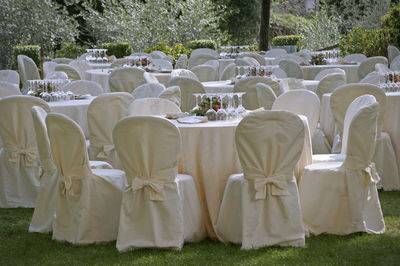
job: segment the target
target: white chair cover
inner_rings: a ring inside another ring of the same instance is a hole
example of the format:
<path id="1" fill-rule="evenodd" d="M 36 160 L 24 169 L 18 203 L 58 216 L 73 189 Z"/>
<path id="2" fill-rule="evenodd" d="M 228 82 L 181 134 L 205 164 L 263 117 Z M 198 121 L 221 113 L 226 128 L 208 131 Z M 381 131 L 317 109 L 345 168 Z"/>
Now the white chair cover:
<path id="1" fill-rule="evenodd" d="M 277 49 L 272 49 L 266 52 L 264 56 L 268 58 L 277 58 L 288 53 L 287 52 L 285 49 L 275 48 Z"/>
<path id="2" fill-rule="evenodd" d="M 181 111 L 179 107 L 173 102 L 166 99 L 160 98 L 144 98 L 140 99 L 136 99 L 130 104 L 128 112 L 129 116 L 158 115 L 162 116 L 168 113 L 180 113 Z"/>
<path id="3" fill-rule="evenodd" d="M 191 78 L 197 81 L 199 81 L 198 77 L 190 70 L 186 69 L 176 69 L 171 72 L 171 80 L 174 77 L 184 77 Z"/>
<path id="4" fill-rule="evenodd" d="M 235 77 L 235 71 L 236 65 L 233 63 L 231 63 L 227 65 L 220 74 L 219 80 L 233 80 Z"/>
<path id="5" fill-rule="evenodd" d="M 400 55 L 400 50 L 395 46 L 388 46 L 388 59 L 389 63 L 391 63 L 393 59 L 399 55 Z"/>
<path id="6" fill-rule="evenodd" d="M 113 133 L 113 137 L 117 152 L 126 174 L 129 186 L 125 191 L 123 196 L 117 245 L 117 250 L 122 251 L 135 248 L 152 247 L 182 249 L 184 239 L 197 240 L 201 237 L 204 231 L 199 203 L 193 180 L 190 176 L 177 175 L 177 167 L 181 144 L 181 139 L 179 131 L 170 121 L 158 117 L 141 116 L 126 118 L 117 124 Z M 185 193 L 188 189 L 192 194 Z M 187 197 L 183 198 L 183 192 Z"/>
<path id="7" fill-rule="evenodd" d="M 120 165 L 114 149 L 114 144 L 112 140 L 112 131 L 117 122 L 128 115 L 128 107 L 134 99 L 133 96 L 125 92 L 116 92 L 114 93 L 105 93 L 95 98 L 89 105 L 87 114 L 88 118 L 89 137 L 90 141 L 89 156 L 92 159 L 100 160 L 108 162 L 115 168 L 120 168 Z"/>
<path id="8" fill-rule="evenodd" d="M 274 81 L 267 77 L 261 77 L 257 76 L 259 77 L 247 77 L 239 80 L 234 86 L 233 91 L 236 92 L 243 92 L 247 93 L 243 95 L 243 107 L 249 110 L 251 110 L 258 109 L 260 106 L 256 87 L 257 83 L 262 83 L 268 85 L 272 88 L 274 83 Z"/>
<path id="9" fill-rule="evenodd" d="M 282 79 L 287 78 L 287 75 L 285 71 L 278 67 L 274 67 L 276 68 L 272 68 L 272 74 L 276 76 L 278 79 Z"/>
<path id="10" fill-rule="evenodd" d="M 375 148 L 377 128 L 377 121 L 379 105 L 375 101 L 367 104 L 356 112 L 357 108 L 350 107 L 345 120 L 345 132 L 348 132 L 346 155 L 344 162 L 340 162 L 313 164 L 305 167 L 299 186 L 300 199 L 305 226 L 308 231 L 316 235 L 323 233 L 338 234 L 342 235 L 357 232 L 382 233 L 386 230 L 377 192 L 376 183 L 380 179 L 374 170 L 374 166 L 371 162 Z"/>
<path id="11" fill-rule="evenodd" d="M 55 67 L 55 71 L 65 72 L 67 74 L 68 78 L 68 79 L 75 80 L 81 80 L 82 78 L 78 70 L 74 67 L 70 65 L 66 64 L 59 64 Z"/>
<path id="12" fill-rule="evenodd" d="M 0 207 L 5 208 L 26 207 L 30 208 L 35 207 L 35 202 L 39 186 L 39 175 L 38 152 L 31 112 L 32 106 L 40 106 L 48 112 L 50 109 L 46 102 L 40 99 L 35 97 L 19 95 L 20 96 L 12 96 L 0 99 L 0 111 L 1 115 L 0 124 L 0 136 L 3 143 L 0 149 Z"/>
<path id="13" fill-rule="evenodd" d="M 215 67 L 214 66 L 206 65 L 198 65 L 192 68 L 191 69 L 191 70 L 198 78 L 200 82 L 215 81 L 217 76 L 217 72 Z"/>
<path id="14" fill-rule="evenodd" d="M 7 82 L 18 85 L 19 87 L 20 81 L 20 77 L 17 71 L 11 70 L 0 70 L 0 82 Z"/>
<path id="15" fill-rule="evenodd" d="M 48 61 L 43 63 L 43 76 L 45 77 L 50 74 L 50 73 L 55 71 L 55 68 L 57 64 L 56 62 Z"/>
<path id="16" fill-rule="evenodd" d="M 157 83 L 162 85 L 164 85 L 160 83 L 156 76 L 155 76 L 151 73 L 145 72 L 143 75 L 145 82 L 146 83 Z"/>
<path id="17" fill-rule="evenodd" d="M 190 69 L 194 67 L 195 66 L 202 64 L 207 61 L 212 60 L 218 59 L 219 58 L 208 54 L 197 54 L 199 55 L 191 56 L 190 57 L 188 61 L 188 68 Z"/>
<path id="18" fill-rule="evenodd" d="M 103 93 L 103 88 L 97 83 L 93 81 L 83 80 L 76 80 L 67 84 L 64 88 L 65 91 L 70 91 L 74 93 L 74 94 L 81 95 L 89 94 L 93 96 L 97 96 Z"/>
<path id="19" fill-rule="evenodd" d="M 391 70 L 389 69 L 388 65 L 383 64 L 379 63 L 375 65 L 375 72 L 381 73 L 379 74 L 384 74 L 389 71 Z M 370 72 L 373 73 L 374 73 L 374 72 Z"/>
<path id="20" fill-rule="evenodd" d="M 217 70 L 219 69 L 219 61 L 217 60 L 209 60 L 205 62 L 204 61 L 203 65 L 207 65 L 212 66 Z"/>
<path id="21" fill-rule="evenodd" d="M 384 74 L 376 71 L 370 73 L 361 80 L 360 79 L 359 83 L 366 83 L 370 84 L 379 85 L 380 83 L 384 83 L 386 80 Z M 379 65 L 383 65 L 381 64 L 376 64 Z"/>
<path id="22" fill-rule="evenodd" d="M 68 75 L 64 72 L 58 71 L 54 71 L 49 73 L 45 76 L 45 79 L 68 79 Z"/>
<path id="23" fill-rule="evenodd" d="M 173 67 L 172 63 L 166 60 L 160 59 L 152 59 L 151 62 L 151 64 L 155 66 L 157 68 L 159 68 L 163 70 L 173 70 Z"/>
<path id="24" fill-rule="evenodd" d="M 396 163 L 397 159 L 393 147 L 390 136 L 386 132 L 382 132 L 383 121 L 384 121 L 386 110 L 386 96 L 382 89 L 381 89 L 375 85 L 369 84 L 355 83 L 357 84 L 347 84 L 336 89 L 332 94 L 330 100 L 333 115 L 339 131 L 339 134 L 343 134 L 344 123 L 345 119 L 346 111 L 353 100 L 358 97 L 367 94 L 373 95 L 379 103 L 378 128 L 376 143 L 376 149 L 372 161 L 375 162 L 377 172 L 382 179 L 378 185 L 383 187 L 386 190 L 391 190 L 400 189 L 399 170 Z M 336 136 L 334 146 L 336 151 L 340 152 L 340 148 L 341 143 L 339 142 L 340 138 Z M 344 158 L 336 157 L 334 161 L 340 161 Z"/>
<path id="25" fill-rule="evenodd" d="M 114 60 L 111 64 L 111 68 L 115 68 L 122 67 L 124 65 L 128 64 L 128 61 L 130 61 L 126 58 L 121 58 Z"/>
<path id="26" fill-rule="evenodd" d="M 161 93 L 165 90 L 165 86 L 163 84 L 159 83 L 146 83 L 142 85 L 141 85 L 135 89 L 132 93 L 134 99 L 145 98 L 158 98 Z"/>
<path id="27" fill-rule="evenodd" d="M 75 244 L 81 244 L 96 243 L 116 240 L 118 229 L 120 209 L 123 189 L 126 184 L 125 175 L 123 171 L 115 169 L 90 169 L 89 164 L 84 135 L 78 124 L 64 115 L 52 113 L 47 115 L 46 120 L 46 124 L 52 152 L 56 165 L 61 177 L 57 186 L 56 213 L 53 225 L 53 239 L 60 241 L 66 241 Z"/>
<path id="28" fill-rule="evenodd" d="M 200 82 L 188 77 L 173 77 L 170 81 L 170 86 L 177 86 L 180 88 L 181 96 L 181 103 L 180 107 L 183 113 L 184 112 L 189 112 L 196 104 L 196 100 L 194 96 L 192 95 L 195 93 L 205 93 L 205 91 L 203 86 Z"/>
<path id="29" fill-rule="evenodd" d="M 287 76 L 288 77 L 300 79 L 304 78 L 303 77 L 303 75 L 302 70 L 297 62 L 289 59 L 284 59 L 279 61 L 279 68 L 280 68 L 285 71 L 285 72 Z"/>
<path id="30" fill-rule="evenodd" d="M 34 61 L 30 58 L 24 55 L 18 55 L 17 58 L 18 68 L 22 86 L 24 87 L 28 85 L 27 82 L 29 80 L 35 80 L 40 79 L 40 77 L 38 69 Z"/>
<path id="31" fill-rule="evenodd" d="M 306 88 L 304 84 L 302 79 L 290 78 L 285 78 L 280 81 L 279 85 L 282 91 L 284 92 L 292 90 L 296 90 L 300 89 L 302 90 L 306 90 Z"/>
<path id="32" fill-rule="evenodd" d="M 343 74 L 345 76 L 346 76 L 346 72 L 342 69 L 338 68 L 328 68 L 330 69 L 325 69 L 319 72 L 318 73 L 315 77 L 314 80 L 316 80 L 320 81 L 326 76 L 330 74 L 336 73 Z"/>
<path id="33" fill-rule="evenodd" d="M 159 98 L 163 98 L 173 102 L 174 103 L 179 107 L 180 107 L 181 103 L 181 92 L 179 86 L 171 86 L 167 88 L 162 92 L 160 93 Z"/>
<path id="34" fill-rule="evenodd" d="M 175 67 L 175 69 L 187 69 L 188 67 L 188 58 L 186 54 L 184 54 L 180 56 L 177 61 Z"/>
<path id="35" fill-rule="evenodd" d="M 116 69 L 111 72 L 109 76 L 109 87 L 112 92 L 125 92 L 132 93 L 134 89 L 141 85 L 145 83 L 144 76 L 145 70 L 135 67 L 130 68 L 124 68 Z"/>
<path id="36" fill-rule="evenodd" d="M 375 57 L 371 57 L 366 59 L 362 62 L 361 63 L 358 70 L 359 78 L 360 79 L 364 78 L 366 75 L 374 71 L 375 69 L 375 65 L 379 63 L 381 64 L 388 65 L 388 61 L 386 57 L 381 56 L 377 56 Z"/>
<path id="37" fill-rule="evenodd" d="M 18 85 L 12 83 L 6 82 L 4 82 L 0 81 L 0 98 L 4 98 L 4 97 L 16 95 L 21 95 L 21 92 Z"/>
<path id="38" fill-rule="evenodd" d="M 256 87 L 258 102 L 259 106 L 264 108 L 266 110 L 271 110 L 273 104 L 277 97 L 272 89 L 269 85 L 262 83 L 258 83 L 257 82 Z"/>
<path id="39" fill-rule="evenodd" d="M 309 62 L 312 58 L 311 52 L 308 50 L 304 50 L 306 49 L 302 50 L 298 52 L 294 53 L 294 55 L 299 56 L 303 61 L 304 62 Z"/>
<path id="40" fill-rule="evenodd" d="M 255 59 L 251 57 L 243 57 L 241 58 L 236 58 L 235 60 L 235 64 L 238 66 L 260 66 L 259 62 Z"/>
<path id="41" fill-rule="evenodd" d="M 281 60 L 289 60 L 294 61 L 298 64 L 303 63 L 305 63 L 304 59 L 301 57 L 297 55 L 293 54 L 286 54 L 282 56 L 281 55 L 278 59 L 280 63 Z"/>
<path id="42" fill-rule="evenodd" d="M 167 56 L 164 52 L 160 51 L 154 51 L 150 53 L 150 57 L 154 59 L 162 59 L 166 57 Z"/>
<path id="43" fill-rule="evenodd" d="M 397 56 L 391 61 L 390 66 L 390 70 L 393 71 L 400 71 L 400 55 Z"/>
<path id="44" fill-rule="evenodd" d="M 265 58 L 257 53 L 255 52 L 243 52 L 245 53 L 240 53 L 238 57 L 240 58 L 243 57 L 250 57 L 258 61 L 259 65 L 263 65 L 262 66 L 266 65 Z"/>
<path id="45" fill-rule="evenodd" d="M 219 57 L 219 55 L 215 50 L 207 48 L 200 48 L 193 50 L 190 55 L 190 57 L 192 57 L 200 55 L 209 55 L 213 57 L 214 59 L 218 59 Z"/>
<path id="46" fill-rule="evenodd" d="M 68 64 L 74 59 L 66 58 L 56 58 L 51 61 L 54 62 L 58 64 Z"/>
<path id="47" fill-rule="evenodd" d="M 346 84 L 346 76 L 342 73 L 333 73 L 327 75 L 323 78 L 322 78 L 317 87 L 316 92 L 316 93 L 321 101 L 323 94 L 328 93 L 330 93 L 335 89 L 341 86 Z"/>
<path id="48" fill-rule="evenodd" d="M 141 52 L 137 52 L 133 53 L 129 56 L 145 56 L 150 57 L 150 54 L 149 53 Z"/>
<path id="49" fill-rule="evenodd" d="M 242 120 L 236 130 L 236 145 L 239 157 L 243 170 L 243 174 L 231 175 L 228 179 L 225 189 L 217 222 L 217 231 L 222 240 L 237 243 L 242 243 L 242 249 L 260 248 L 264 246 L 276 245 L 287 246 L 305 246 L 304 231 L 296 182 L 293 172 L 303 148 L 305 131 L 302 120 L 296 115 L 283 111 L 261 111 L 249 115 Z"/>
<path id="50" fill-rule="evenodd" d="M 348 62 L 356 62 L 360 63 L 367 59 L 367 56 L 363 54 L 351 54 L 346 56 L 342 59 Z"/>
<path id="51" fill-rule="evenodd" d="M 86 62 L 88 61 L 82 60 L 73 60 L 68 64 L 71 66 L 75 68 L 78 72 L 82 80 L 83 79 L 84 79 L 86 75 L 86 71 L 90 70 L 93 68 Z"/>

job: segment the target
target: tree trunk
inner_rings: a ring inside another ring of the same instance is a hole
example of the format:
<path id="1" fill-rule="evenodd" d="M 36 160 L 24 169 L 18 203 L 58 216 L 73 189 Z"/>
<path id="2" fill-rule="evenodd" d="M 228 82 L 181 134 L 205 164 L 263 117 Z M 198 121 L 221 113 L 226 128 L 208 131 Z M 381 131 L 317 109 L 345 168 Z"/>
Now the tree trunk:
<path id="1" fill-rule="evenodd" d="M 261 15 L 260 32 L 259 45 L 259 49 L 262 51 L 267 51 L 268 49 L 268 38 L 269 34 L 270 16 L 271 0 L 261 0 Z"/>

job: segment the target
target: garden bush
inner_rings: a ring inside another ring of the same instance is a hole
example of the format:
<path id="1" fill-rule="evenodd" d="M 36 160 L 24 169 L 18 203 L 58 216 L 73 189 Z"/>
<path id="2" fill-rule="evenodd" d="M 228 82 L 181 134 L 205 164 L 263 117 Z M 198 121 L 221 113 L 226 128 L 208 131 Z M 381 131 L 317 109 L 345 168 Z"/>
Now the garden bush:
<path id="1" fill-rule="evenodd" d="M 18 67 L 17 60 L 17 56 L 20 55 L 25 55 L 31 58 L 36 64 L 40 69 L 41 64 L 40 49 L 41 48 L 37 45 L 18 45 L 12 47 L 12 52 L 14 60 L 12 61 L 14 62 L 13 65 L 15 69 Z"/>
<path id="2" fill-rule="evenodd" d="M 272 45 L 275 46 L 285 46 L 298 45 L 299 41 L 300 43 L 301 37 L 298 35 L 288 35 L 284 36 L 278 36 L 273 38 L 272 41 Z"/>
<path id="3" fill-rule="evenodd" d="M 271 40 L 274 37 L 284 35 L 294 35 L 298 34 L 298 30 L 301 25 L 307 25 L 310 21 L 310 20 L 304 17 L 298 16 L 292 14 L 288 14 L 272 13 L 270 25 L 270 28 L 271 32 L 270 36 Z"/>
<path id="4" fill-rule="evenodd" d="M 394 6 L 389 10 L 388 14 L 382 17 L 382 26 L 386 29 L 390 31 L 393 36 L 395 36 L 392 45 L 394 45 L 398 47 L 400 47 L 400 6 Z"/>
<path id="5" fill-rule="evenodd" d="M 345 54 L 362 53 L 369 57 L 374 56 L 383 56 L 387 57 L 387 47 L 394 44 L 397 36 L 393 32 L 392 30 L 385 28 L 374 30 L 376 29 L 367 29 L 363 27 L 355 27 L 345 36 L 342 39 L 339 46 L 342 52 Z"/>
<path id="6" fill-rule="evenodd" d="M 195 49 L 202 48 L 207 48 L 216 50 L 217 49 L 217 45 L 215 41 L 211 40 L 194 40 L 187 43 L 188 48 L 195 50 Z"/>
<path id="7" fill-rule="evenodd" d="M 178 43 L 172 46 L 169 45 L 169 41 L 162 41 L 157 45 L 153 47 L 149 48 L 145 50 L 146 53 L 150 53 L 154 51 L 161 51 L 165 53 L 166 55 L 170 55 L 174 57 L 175 61 L 176 60 L 181 56 L 179 55 L 185 54 L 189 56 L 192 50 L 191 49 L 187 49 L 184 45 Z"/>
<path id="8" fill-rule="evenodd" d="M 85 53 L 86 53 L 86 51 L 87 47 L 77 45 L 76 43 L 70 43 L 72 42 L 68 43 L 62 43 L 60 49 L 56 51 L 56 57 L 59 58 L 72 58 L 74 59 Z"/>
<path id="9" fill-rule="evenodd" d="M 111 43 L 105 43 L 101 44 L 101 48 L 103 49 L 107 49 L 107 55 L 111 56 L 112 55 L 116 56 L 118 58 L 122 58 L 125 56 L 130 56 L 128 55 L 132 54 L 132 48 L 130 43 L 126 42 L 113 42 Z"/>

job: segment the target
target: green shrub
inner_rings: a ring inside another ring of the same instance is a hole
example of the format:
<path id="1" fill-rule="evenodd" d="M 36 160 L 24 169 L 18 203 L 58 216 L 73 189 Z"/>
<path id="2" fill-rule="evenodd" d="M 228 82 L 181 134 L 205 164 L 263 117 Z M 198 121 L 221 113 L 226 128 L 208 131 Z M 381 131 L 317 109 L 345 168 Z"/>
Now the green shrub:
<path id="1" fill-rule="evenodd" d="M 111 56 L 112 55 L 116 56 L 118 58 L 122 58 L 125 56 L 130 56 L 128 55 L 132 54 L 132 47 L 130 43 L 126 42 L 113 42 L 111 43 L 105 43 L 101 44 L 101 48 L 103 49 L 107 49 L 107 55 Z"/>
<path id="2" fill-rule="evenodd" d="M 275 46 L 285 46 L 298 45 L 299 42 L 301 38 L 299 35 L 287 35 L 285 36 L 278 36 L 273 38 L 272 41 L 272 45 Z"/>
<path id="3" fill-rule="evenodd" d="M 211 40 L 194 40 L 187 43 L 187 47 L 194 50 L 194 49 L 203 48 L 207 48 L 216 50 L 217 49 L 217 45 L 215 41 Z"/>
<path id="4" fill-rule="evenodd" d="M 150 53 L 154 51 L 159 51 L 163 52 L 167 55 L 169 55 L 173 56 L 176 61 L 183 53 L 189 56 L 192 50 L 191 49 L 187 49 L 184 45 L 178 43 L 173 46 L 171 46 L 169 45 L 169 41 L 162 41 L 156 46 L 149 48 L 145 50 L 146 53 Z"/>
<path id="5" fill-rule="evenodd" d="M 80 46 L 75 43 L 62 43 L 60 49 L 56 51 L 56 57 L 59 58 L 72 58 L 74 59 L 85 53 L 86 53 L 86 51 L 87 47 L 83 46 Z"/>
<path id="6" fill-rule="evenodd" d="M 17 63 L 17 56 L 20 55 L 25 55 L 31 58 L 36 64 L 40 69 L 41 64 L 40 49 L 41 48 L 37 45 L 17 45 L 12 48 L 14 60 L 13 59 L 14 64 L 14 68 L 17 68 L 18 64 Z"/>
<path id="7" fill-rule="evenodd" d="M 385 28 L 375 30 L 373 29 L 367 29 L 363 27 L 354 27 L 347 35 L 343 37 L 341 41 L 339 46 L 342 52 L 345 54 L 362 53 L 369 57 L 374 56 L 383 56 L 387 57 L 387 47 L 394 44 L 397 34 L 392 30 Z"/>
<path id="8" fill-rule="evenodd" d="M 310 23 L 310 19 L 301 16 L 297 16 L 292 14 L 284 14 L 272 12 L 271 20 L 270 25 L 270 32 L 271 30 L 270 38 L 272 39 L 273 37 L 285 35 L 293 35 L 298 34 L 298 30 L 302 25 L 306 25 Z"/>
<path id="9" fill-rule="evenodd" d="M 394 45 L 398 47 L 400 46 L 400 6 L 394 6 L 390 9 L 388 14 L 382 17 L 382 23 L 383 27 L 393 32 L 391 34 L 396 36 L 394 41 L 395 42 L 391 44 Z"/>

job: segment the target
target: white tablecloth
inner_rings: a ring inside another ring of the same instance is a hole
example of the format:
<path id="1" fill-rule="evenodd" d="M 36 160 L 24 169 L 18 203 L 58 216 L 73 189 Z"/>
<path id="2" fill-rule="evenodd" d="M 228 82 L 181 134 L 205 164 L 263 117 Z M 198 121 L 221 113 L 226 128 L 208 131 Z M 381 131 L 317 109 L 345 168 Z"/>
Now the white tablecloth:
<path id="1" fill-rule="evenodd" d="M 390 136 L 396 155 L 398 167 L 400 171 L 400 104 L 400 92 L 394 92 L 392 93 L 386 93 L 387 97 L 387 102 L 386 115 L 384 121 L 383 127 L 383 131 L 387 132 Z M 330 106 L 330 94 L 324 94 L 321 102 L 320 125 L 321 129 L 324 131 L 330 143 L 332 144 L 335 133 L 335 124 L 332 112 Z"/>
<path id="2" fill-rule="evenodd" d="M 301 68 L 303 72 L 303 78 L 306 80 L 314 80 L 315 76 L 321 71 L 325 69 L 335 68 L 339 68 L 344 70 L 346 72 L 347 82 L 348 83 L 355 83 L 359 81 L 358 72 L 359 65 L 352 65 L 332 64 L 330 65 L 319 65 L 305 66 L 301 66 Z"/>
<path id="3" fill-rule="evenodd" d="M 89 105 L 95 97 L 90 97 L 92 98 L 81 100 L 60 101 L 58 102 L 50 102 L 48 103 L 52 112 L 55 112 L 63 114 L 67 116 L 79 124 L 82 129 L 87 139 L 89 137 L 89 133 L 87 121 L 87 111 Z"/>
<path id="4" fill-rule="evenodd" d="M 92 69 L 94 70 L 90 70 L 86 71 L 86 75 L 84 79 L 89 80 L 96 82 L 100 85 L 101 85 L 104 90 L 104 92 L 110 92 L 108 81 L 108 78 L 112 70 L 113 69 Z M 169 84 L 171 78 L 171 74 L 169 73 L 163 73 L 151 72 L 159 81 L 159 82 L 163 84 L 167 87 Z"/>
<path id="5" fill-rule="evenodd" d="M 109 69 L 111 67 L 111 63 L 88 63 L 91 68 L 94 69 Z"/>
<path id="6" fill-rule="evenodd" d="M 233 88 L 234 86 L 229 80 L 227 81 L 218 81 L 202 82 L 204 88 L 207 94 L 208 93 L 226 93 L 233 92 Z M 306 89 L 315 92 L 316 89 L 319 83 L 319 81 L 309 80 L 303 80 L 303 84 L 305 85 Z"/>
<path id="7" fill-rule="evenodd" d="M 180 130 L 182 138 L 182 144 L 181 157 L 179 163 L 179 173 L 188 174 L 194 178 L 198 192 L 202 209 L 204 213 L 206 227 L 209 237 L 216 238 L 215 228 L 226 182 L 229 175 L 242 172 L 235 145 L 235 132 L 238 122 L 224 121 L 214 121 L 198 124 L 181 124 L 176 121 L 172 121 Z M 297 170 L 302 169 L 312 161 L 311 139 L 306 118 L 302 117 L 306 127 L 306 138 L 303 153 L 298 164 Z"/>

